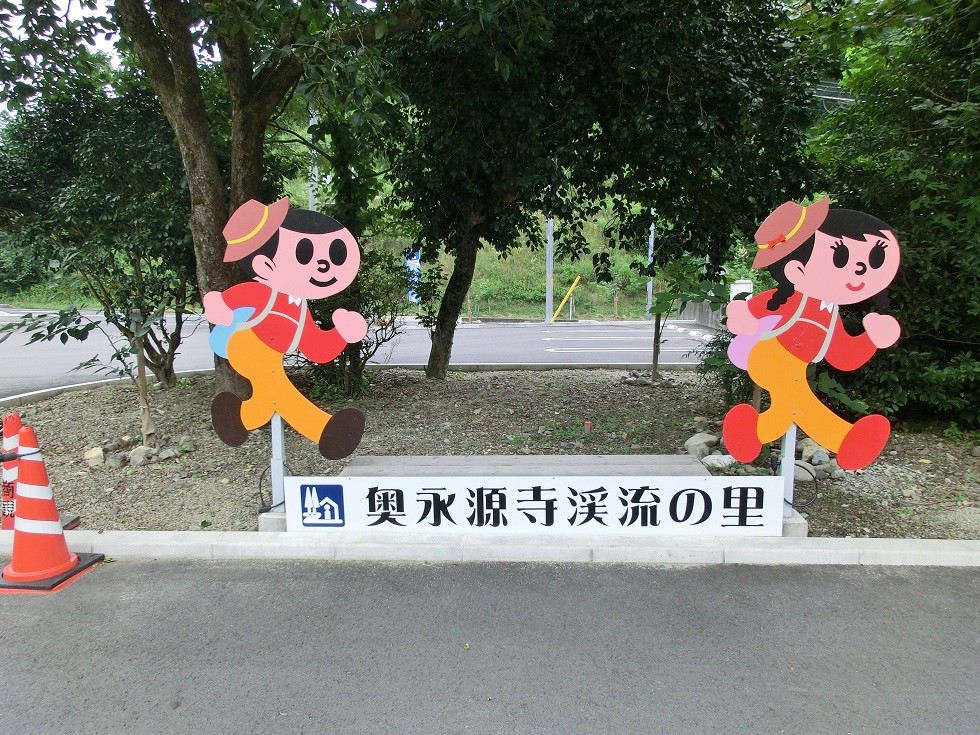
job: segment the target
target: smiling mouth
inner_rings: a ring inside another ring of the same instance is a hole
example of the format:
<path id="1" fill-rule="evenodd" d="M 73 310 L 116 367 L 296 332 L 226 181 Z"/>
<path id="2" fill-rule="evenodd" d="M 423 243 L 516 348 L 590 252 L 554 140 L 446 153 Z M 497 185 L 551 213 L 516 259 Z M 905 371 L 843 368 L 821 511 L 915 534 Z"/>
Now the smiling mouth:
<path id="1" fill-rule="evenodd" d="M 308 281 L 313 285 L 320 288 L 325 287 L 331 286 L 337 282 L 337 278 L 332 278 L 327 281 L 319 281 L 313 278 Z"/>
<path id="2" fill-rule="evenodd" d="M 855 292 L 859 291 L 866 285 L 862 282 L 855 285 L 848 283 L 845 284 L 847 289 Z"/>

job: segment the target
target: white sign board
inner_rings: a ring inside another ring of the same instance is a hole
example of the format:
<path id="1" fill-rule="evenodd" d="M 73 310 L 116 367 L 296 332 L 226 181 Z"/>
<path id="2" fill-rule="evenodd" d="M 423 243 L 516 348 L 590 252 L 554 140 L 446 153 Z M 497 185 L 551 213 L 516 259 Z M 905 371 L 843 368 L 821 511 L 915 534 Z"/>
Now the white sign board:
<path id="1" fill-rule="evenodd" d="M 525 476 L 489 477 L 285 477 L 285 506 L 288 531 L 382 530 L 412 532 L 548 533 L 566 533 L 660 536 L 691 535 L 726 536 L 782 536 L 783 490 L 781 477 L 728 477 Z"/>

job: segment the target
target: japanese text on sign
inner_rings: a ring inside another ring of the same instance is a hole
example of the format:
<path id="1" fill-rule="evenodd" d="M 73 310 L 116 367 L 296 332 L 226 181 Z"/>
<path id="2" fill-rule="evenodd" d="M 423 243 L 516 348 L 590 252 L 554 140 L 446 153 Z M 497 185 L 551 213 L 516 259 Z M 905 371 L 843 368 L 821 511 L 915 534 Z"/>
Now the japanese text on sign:
<path id="1" fill-rule="evenodd" d="M 367 531 L 374 529 L 410 533 L 414 530 L 460 532 L 464 531 L 542 533 L 596 533 L 667 535 L 781 535 L 782 497 L 781 479 L 772 477 L 578 477 L 392 478 L 338 478 L 286 477 L 287 530 L 341 529 Z"/>

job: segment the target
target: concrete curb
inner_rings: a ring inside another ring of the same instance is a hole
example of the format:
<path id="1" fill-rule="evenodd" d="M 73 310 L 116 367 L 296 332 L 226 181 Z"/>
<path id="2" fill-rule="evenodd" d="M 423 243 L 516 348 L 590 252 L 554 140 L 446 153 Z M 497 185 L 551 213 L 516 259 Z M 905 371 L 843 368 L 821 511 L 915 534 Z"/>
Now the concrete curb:
<path id="1" fill-rule="evenodd" d="M 514 535 L 491 538 L 469 534 L 430 534 L 407 539 L 403 536 L 380 533 L 367 534 L 341 531 L 334 535 L 275 532 L 149 531 L 108 531 L 77 530 L 64 532 L 70 549 L 77 553 L 101 553 L 116 559 L 195 559 L 218 560 L 249 559 L 324 559 L 399 562 L 575 562 L 584 563 L 805 565 L 810 564 L 980 567 L 980 540 L 927 540 L 832 538 L 744 538 L 682 537 L 639 539 L 632 537 L 549 537 Z M 13 531 L 1 531 L 0 554 L 11 555 Z"/>

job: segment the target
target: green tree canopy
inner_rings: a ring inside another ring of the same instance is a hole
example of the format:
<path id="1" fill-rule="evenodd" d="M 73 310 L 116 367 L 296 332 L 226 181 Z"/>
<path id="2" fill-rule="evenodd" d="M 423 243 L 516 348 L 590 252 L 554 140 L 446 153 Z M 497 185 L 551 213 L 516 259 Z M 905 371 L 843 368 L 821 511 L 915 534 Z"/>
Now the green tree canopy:
<path id="1" fill-rule="evenodd" d="M 184 310 L 196 299 L 193 248 L 185 220 L 190 200 L 172 133 L 148 88 L 132 75 L 110 73 L 106 63 L 94 60 L 92 67 L 102 70 L 98 76 L 69 77 L 55 90 L 27 105 L 0 133 L 4 151 L 0 155 L 0 226 L 9 233 L 10 246 L 40 262 L 54 264 L 57 272 L 78 277 L 91 297 L 101 305 L 106 318 L 134 343 L 137 335 L 133 315 L 157 316 L 143 343 L 147 362 L 164 385 L 174 382 L 173 358 L 179 343 Z M 177 322 L 167 322 L 158 317 L 164 308 L 172 310 Z"/>
<path id="2" fill-rule="evenodd" d="M 109 6 L 109 17 L 99 17 L 93 0 L 80 3 L 88 18 L 71 20 L 54 0 L 42 0 L 21 4 L 0 0 L 0 95 L 17 104 L 60 82 L 62 73 L 85 62 L 77 52 L 79 44 L 101 32 L 119 30 L 124 48 L 131 49 L 175 134 L 190 197 L 189 220 L 194 246 L 199 291 L 223 290 L 242 278 L 235 266 L 223 262 L 224 244 L 221 231 L 232 209 L 251 198 L 262 198 L 267 126 L 297 88 L 311 95 L 320 90 L 333 94 L 337 68 L 369 63 L 366 47 L 378 37 L 415 25 L 409 2 L 394 8 L 382 2 L 371 11 L 353 1 L 336 2 L 247 0 L 243 2 L 197 3 L 184 0 L 117 0 Z M 219 106 L 225 110 L 217 115 L 205 95 L 204 68 L 219 58 L 226 94 Z M 222 360 L 216 361 L 219 390 L 235 386 L 238 379 Z M 229 141 L 229 168 L 222 170 L 218 145 L 226 134 Z"/>
<path id="3" fill-rule="evenodd" d="M 658 252 L 663 261 L 687 251 L 708 257 L 708 270 L 719 267 L 737 230 L 747 230 L 777 204 L 802 193 L 809 173 L 800 149 L 808 121 L 805 78 L 799 66 L 790 64 L 792 39 L 783 27 L 780 6 L 769 2 L 733 3 L 720 0 L 689 2 L 578 0 L 571 2 L 451 3 L 469 9 L 451 28 L 437 22 L 415 33 L 402 35 L 392 43 L 392 75 L 412 103 L 413 132 L 393 154 L 397 194 L 408 201 L 421 229 L 418 244 L 428 256 L 441 247 L 455 256 L 455 266 L 437 317 L 427 373 L 435 378 L 446 375 L 453 332 L 472 278 L 476 252 L 485 243 L 503 253 L 523 238 L 535 245 L 541 238 L 537 213 L 550 212 L 560 219 L 559 244 L 570 254 L 584 251 L 581 223 L 604 204 L 613 206 L 619 222 L 619 239 L 645 249 L 651 205 L 663 219 L 664 232 Z"/>
<path id="4" fill-rule="evenodd" d="M 857 17 L 841 16 L 846 30 L 861 29 L 868 19 L 878 19 L 877 35 L 849 48 L 844 85 L 858 101 L 832 113 L 822 124 L 814 147 L 828 175 L 837 205 L 869 212 L 892 224 L 902 245 L 902 265 L 891 292 L 891 309 L 903 327 L 903 339 L 893 348 L 884 352 L 864 371 L 848 380 L 855 380 L 868 403 L 894 414 L 901 411 L 910 416 L 941 415 L 971 426 L 980 426 L 980 301 L 978 294 L 980 266 L 980 101 L 977 94 L 980 77 L 980 6 L 975 0 L 952 0 L 943 3 L 905 2 L 860 2 Z"/>

